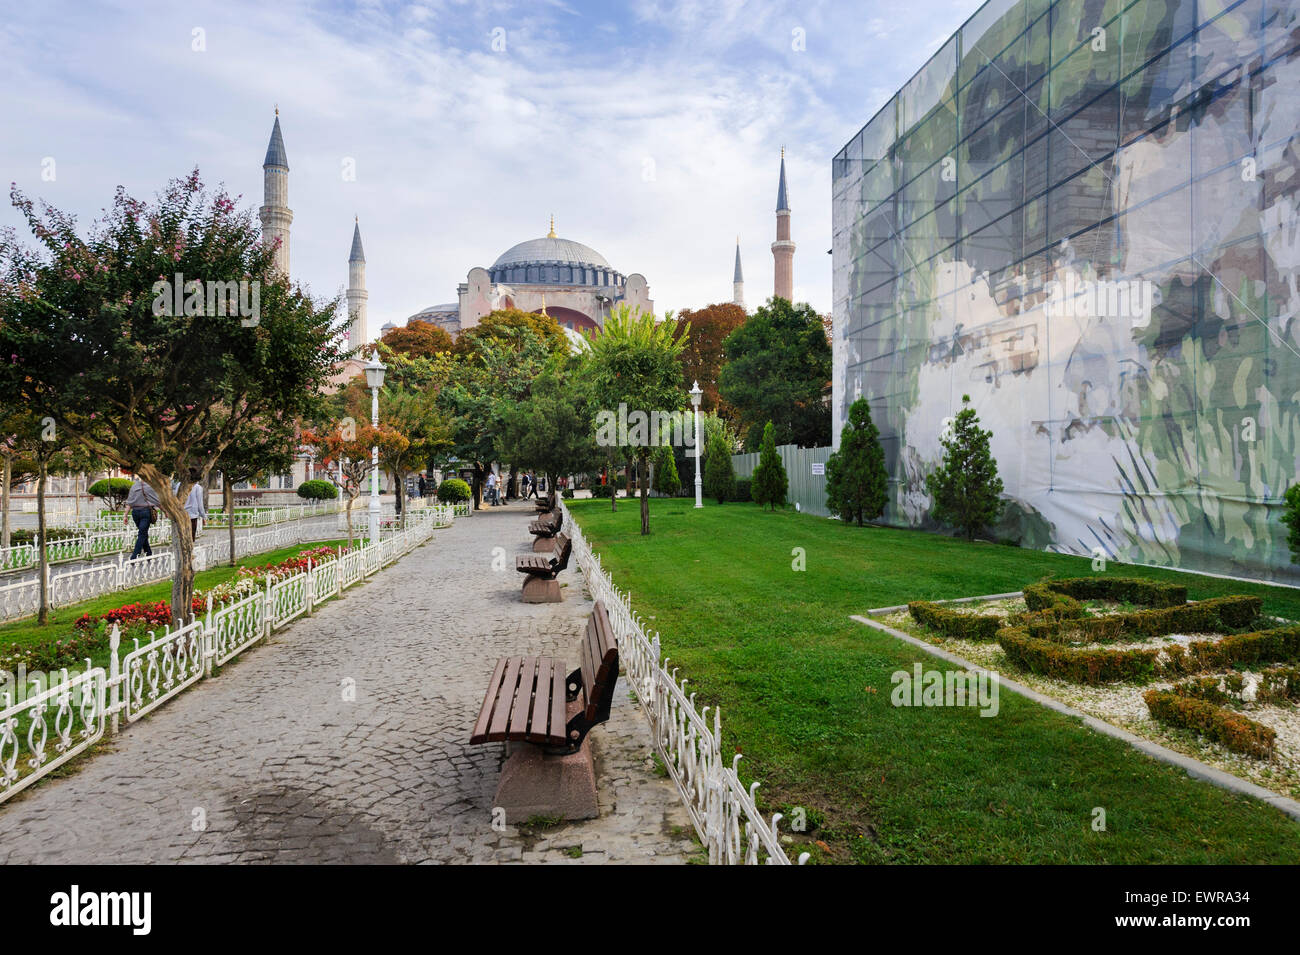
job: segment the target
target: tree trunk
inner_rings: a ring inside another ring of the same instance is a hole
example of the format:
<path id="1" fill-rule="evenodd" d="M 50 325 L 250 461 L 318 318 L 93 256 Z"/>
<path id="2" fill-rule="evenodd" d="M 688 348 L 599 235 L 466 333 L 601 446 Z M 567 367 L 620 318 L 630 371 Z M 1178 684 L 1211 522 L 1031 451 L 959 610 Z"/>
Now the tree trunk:
<path id="1" fill-rule="evenodd" d="M 234 496 L 233 485 L 228 476 L 223 473 L 223 508 L 227 516 L 228 524 L 229 548 L 229 566 L 236 567 L 236 540 L 234 506 Z"/>
<path id="2" fill-rule="evenodd" d="M 12 454 L 4 454 L 3 475 L 3 486 L 0 490 L 0 509 L 3 513 L 0 517 L 0 548 L 8 548 L 11 544 L 11 530 L 9 509 L 12 477 Z"/>
<path id="3" fill-rule="evenodd" d="M 349 550 L 353 547 L 354 539 L 352 516 L 352 505 L 357 496 L 357 493 L 350 493 L 347 500 L 345 511 Z"/>
<path id="4" fill-rule="evenodd" d="M 649 534 L 649 506 L 648 502 L 649 482 L 648 453 L 642 453 L 639 463 L 638 472 L 640 495 L 641 534 L 644 536 Z"/>
<path id="5" fill-rule="evenodd" d="M 193 612 L 192 608 L 195 573 L 193 563 L 194 544 L 189 518 L 184 509 L 184 503 L 193 484 L 187 481 L 182 481 L 177 491 L 173 493 L 169 479 L 155 465 L 142 465 L 137 472 L 138 476 L 153 488 L 158 498 L 161 509 L 173 523 L 173 538 L 172 545 L 176 562 L 171 597 L 171 614 L 173 621 L 179 621 L 181 626 L 189 622 Z"/>
<path id="6" fill-rule="evenodd" d="M 481 509 L 482 493 L 483 467 L 481 462 L 475 462 L 474 465 L 473 477 L 474 485 L 472 494 L 474 510 Z"/>
<path id="7" fill-rule="evenodd" d="M 46 535 L 45 496 L 47 469 L 46 462 L 42 459 L 39 465 L 37 487 L 37 506 L 38 526 L 36 539 L 39 579 L 39 601 L 38 624 L 46 625 L 49 619 L 48 566 L 48 554 L 46 544 Z"/>
<path id="8" fill-rule="evenodd" d="M 403 517 L 405 500 L 404 470 L 399 467 L 394 467 L 391 472 L 395 480 L 395 516 L 399 518 Z"/>

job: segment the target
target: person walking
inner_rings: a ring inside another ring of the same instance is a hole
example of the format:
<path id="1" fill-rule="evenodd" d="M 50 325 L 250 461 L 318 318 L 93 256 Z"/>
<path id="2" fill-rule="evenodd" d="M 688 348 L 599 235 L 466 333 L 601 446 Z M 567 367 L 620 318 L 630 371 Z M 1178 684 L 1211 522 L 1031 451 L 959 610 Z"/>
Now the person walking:
<path id="1" fill-rule="evenodd" d="M 424 473 L 421 473 L 418 478 L 417 486 L 418 492 L 418 496 L 424 499 L 427 495 L 427 485 Z"/>
<path id="2" fill-rule="evenodd" d="M 535 499 L 538 497 L 538 486 L 537 479 L 533 474 L 529 473 L 527 476 L 528 482 L 526 497 L 530 496 Z"/>
<path id="3" fill-rule="evenodd" d="M 495 470 L 489 470 L 487 481 L 488 499 L 491 506 L 497 506 L 497 489 L 498 479 Z"/>
<path id="4" fill-rule="evenodd" d="M 124 516 L 124 523 L 134 522 L 137 528 L 137 537 L 131 559 L 137 559 L 142 552 L 147 556 L 153 556 L 148 537 L 149 527 L 156 521 L 159 502 L 156 492 L 137 476 L 133 482 L 125 502 L 126 512 Z"/>
<path id="5" fill-rule="evenodd" d="M 195 468 L 189 468 L 189 478 L 193 483 L 184 506 L 186 514 L 190 518 L 192 541 L 197 538 L 199 527 L 201 520 L 206 520 L 207 508 L 207 495 L 206 490 L 200 483 L 200 472 Z M 179 492 L 181 482 L 177 481 L 173 487 L 173 492 Z"/>

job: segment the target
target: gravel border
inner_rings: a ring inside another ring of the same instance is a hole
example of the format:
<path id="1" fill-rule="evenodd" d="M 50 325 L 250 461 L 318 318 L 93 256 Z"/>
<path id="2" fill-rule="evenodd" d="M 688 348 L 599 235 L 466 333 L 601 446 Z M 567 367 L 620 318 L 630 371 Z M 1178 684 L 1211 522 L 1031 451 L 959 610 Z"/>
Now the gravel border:
<path id="1" fill-rule="evenodd" d="M 1100 733 L 1123 741 L 1152 758 L 1181 769 L 1193 778 L 1205 781 L 1229 791 L 1253 797 L 1271 805 L 1291 818 L 1300 821 L 1300 802 L 1273 792 L 1261 786 L 1145 739 L 1058 701 L 1005 676 L 998 672 L 999 685 L 1057 712 L 1079 719 L 1088 727 Z M 850 619 L 895 637 L 932 655 L 969 671 L 984 673 L 994 672 L 925 641 L 862 615 L 850 615 Z M 1006 598 L 1021 595 L 1017 592 L 945 601 L 941 603 L 962 603 Z M 902 606 L 869 610 L 868 614 L 906 610 L 906 604 Z"/>

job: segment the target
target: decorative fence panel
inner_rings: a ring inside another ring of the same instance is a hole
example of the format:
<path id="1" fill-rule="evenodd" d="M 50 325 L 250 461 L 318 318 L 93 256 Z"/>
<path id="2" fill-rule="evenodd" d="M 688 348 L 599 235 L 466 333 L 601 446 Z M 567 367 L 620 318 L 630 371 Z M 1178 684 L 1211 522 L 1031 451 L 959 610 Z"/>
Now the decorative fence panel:
<path id="1" fill-rule="evenodd" d="M 106 671 L 101 667 L 90 667 L 88 659 L 87 669 L 70 677 L 64 669 L 59 682 L 22 698 L 20 689 L 20 699 L 15 703 L 9 691 L 0 695 L 0 801 L 6 800 L 90 747 L 105 734 Z"/>
<path id="2" fill-rule="evenodd" d="M 209 629 L 213 663 L 218 666 L 223 665 L 266 635 L 268 631 L 265 613 L 266 603 L 264 592 L 259 592 L 209 613 Z"/>
<path id="3" fill-rule="evenodd" d="M 142 646 L 135 640 L 136 647 L 122 659 L 121 670 L 125 686 L 124 713 L 128 722 L 134 722 L 162 704 L 205 675 L 205 658 L 206 634 L 204 621 L 197 619 L 174 631 L 167 628 L 159 639 L 150 631 L 150 641 Z"/>
<path id="4" fill-rule="evenodd" d="M 14 693 L 0 693 L 0 803 L 84 751 L 105 735 L 110 718 L 113 732 L 117 732 L 121 715 L 129 726 L 197 682 L 213 676 L 215 669 L 305 612 L 309 604 L 333 596 L 365 579 L 367 567 L 377 571 L 386 551 L 389 563 L 432 537 L 435 521 L 421 521 L 399 534 L 319 564 L 310 564 L 307 570 L 274 582 L 242 600 L 214 608 L 210 599 L 206 614 L 177 629 L 165 628 L 161 637 L 152 631 L 147 643 L 133 638 L 131 649 L 124 653 L 118 626 L 110 632 L 109 668 L 95 667 L 88 658 L 85 670 L 70 675 L 66 668 L 51 687 L 14 687 Z M 121 576 L 129 568 L 168 567 L 163 576 L 170 576 L 169 553 L 144 561 L 121 561 L 92 569 Z M 0 607 L 8 600 L 26 599 L 27 590 L 0 587 Z"/>
<path id="5" fill-rule="evenodd" d="M 778 826 L 782 814 L 774 814 L 769 824 L 758 810 L 753 795 L 758 783 L 746 790 L 739 778 L 736 767 L 741 757 L 736 755 L 731 766 L 725 765 L 721 753 L 721 721 L 719 708 L 714 708 L 711 728 L 707 719 L 709 707 L 697 712 L 693 694 L 687 696 L 685 680 L 678 681 L 676 668 L 669 672 L 666 659 L 661 660 L 659 634 L 650 639 L 639 616 L 631 609 L 629 593 L 618 590 L 561 500 L 565 531 L 573 545 L 573 556 L 584 577 L 593 599 L 604 602 L 628 679 L 649 722 L 655 749 L 675 784 L 702 842 L 707 847 L 711 864 L 792 864 L 780 844 Z M 801 865 L 809 858 L 805 852 L 798 860 Z"/>

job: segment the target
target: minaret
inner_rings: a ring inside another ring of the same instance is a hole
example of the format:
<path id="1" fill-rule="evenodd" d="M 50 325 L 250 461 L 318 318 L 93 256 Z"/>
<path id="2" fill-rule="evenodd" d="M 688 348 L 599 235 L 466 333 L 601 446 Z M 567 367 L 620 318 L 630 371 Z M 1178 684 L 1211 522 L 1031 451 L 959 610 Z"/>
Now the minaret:
<path id="1" fill-rule="evenodd" d="M 356 349 L 366 344 L 368 338 L 367 317 L 367 305 L 368 293 L 365 286 L 365 259 L 357 220 L 354 224 L 354 232 L 349 260 L 349 284 L 346 292 L 349 318 L 348 335 L 349 348 Z"/>
<path id="2" fill-rule="evenodd" d="M 790 210 L 788 203 L 784 157 L 784 148 L 782 148 L 776 215 L 776 240 L 771 247 L 774 258 L 774 296 L 789 300 L 793 299 L 793 257 L 795 249 L 795 242 L 791 241 Z"/>
<path id="3" fill-rule="evenodd" d="M 269 244 L 278 239 L 280 243 L 276 255 L 276 267 L 287 276 L 290 271 L 290 225 L 294 214 L 288 207 L 288 175 L 289 169 L 279 121 L 277 107 L 275 120 L 264 163 L 264 204 L 259 210 L 264 242 Z"/>
<path id="4" fill-rule="evenodd" d="M 734 271 L 733 278 L 733 303 L 744 307 L 743 286 L 743 277 L 740 252 L 739 237 L 737 236 Z"/>

